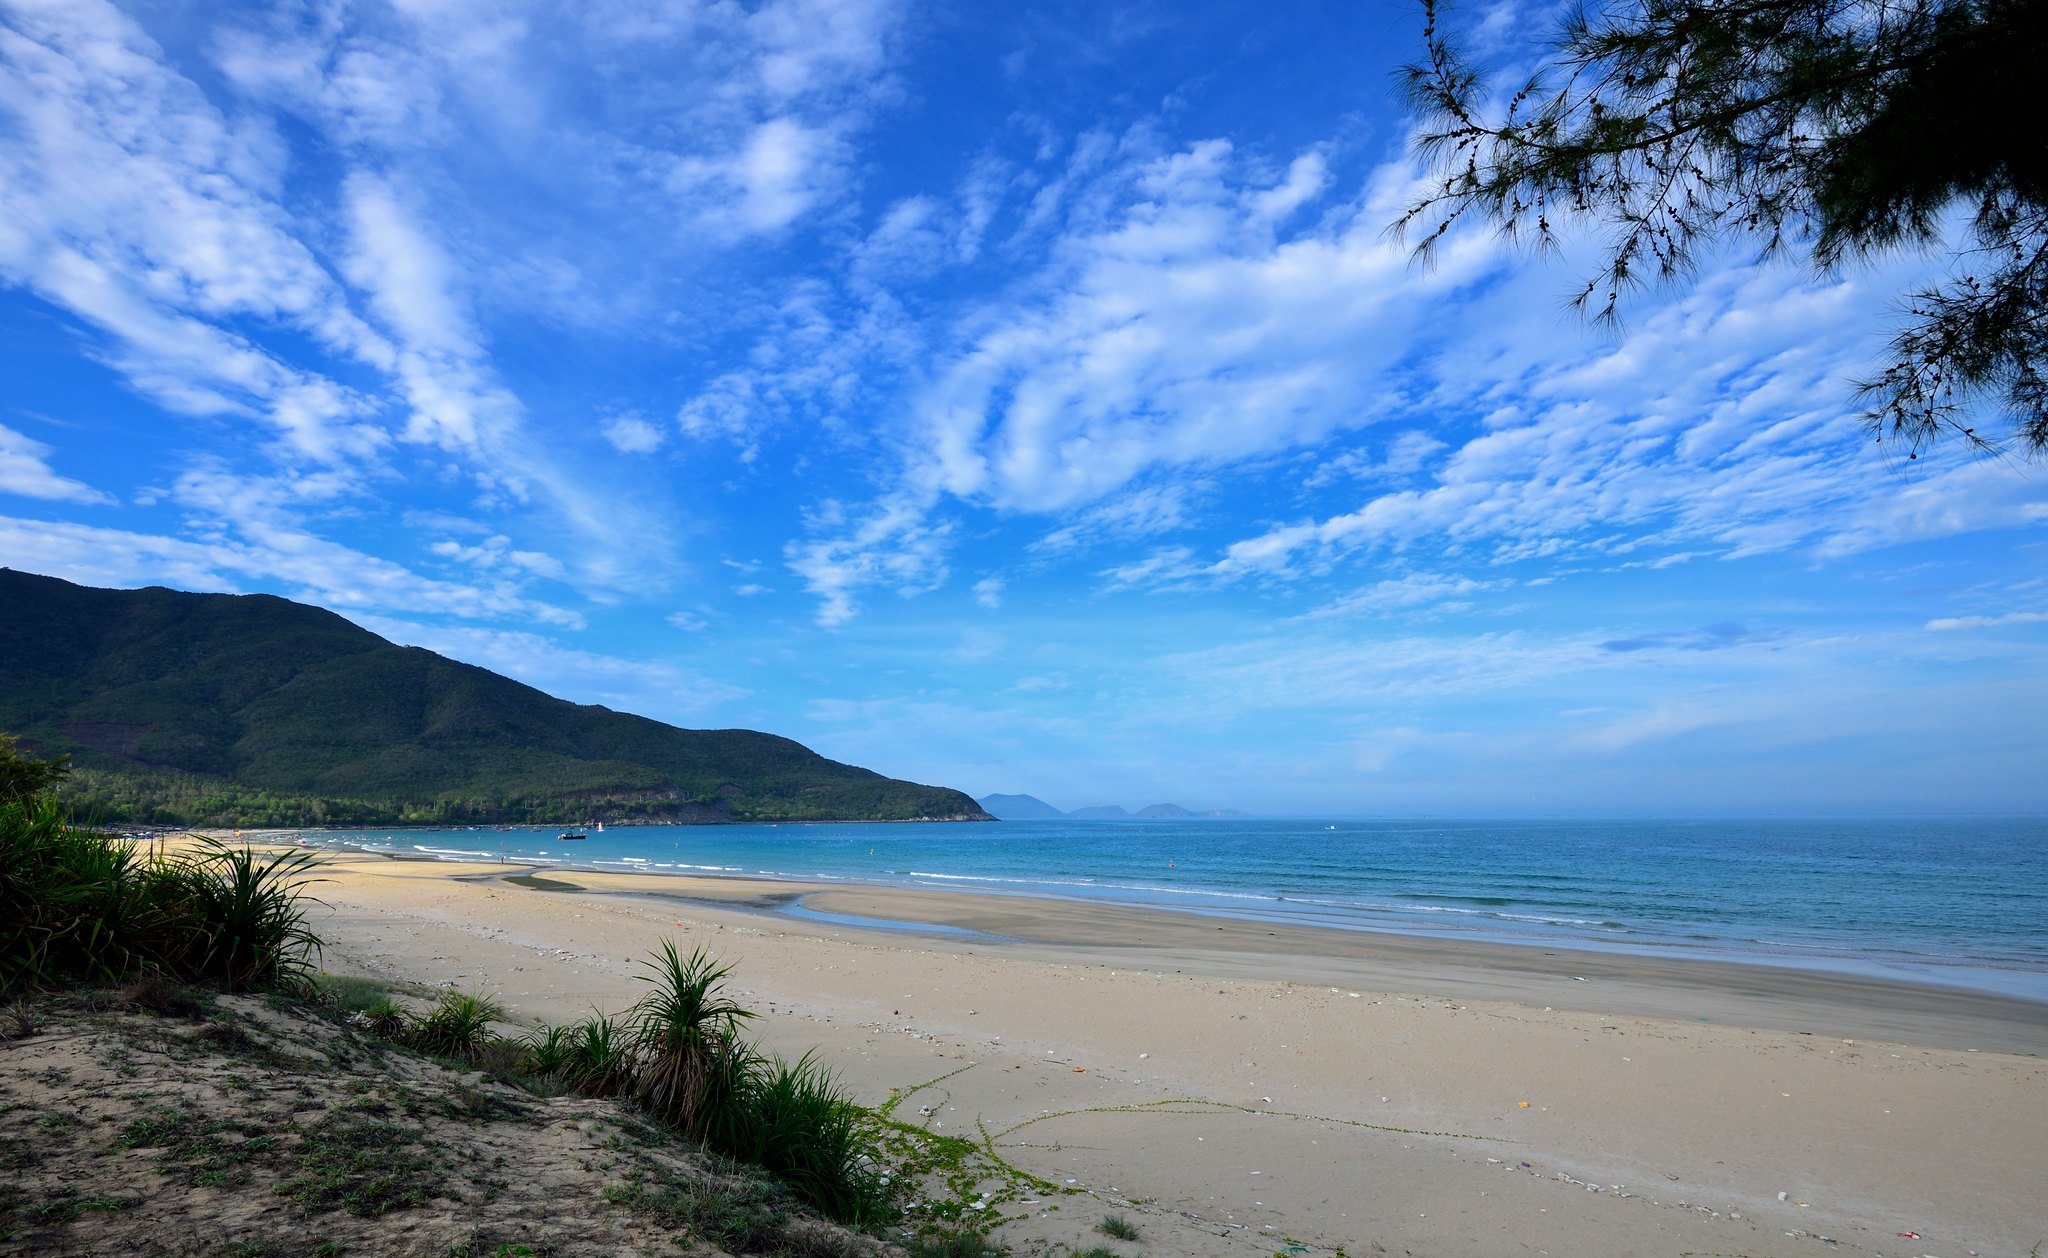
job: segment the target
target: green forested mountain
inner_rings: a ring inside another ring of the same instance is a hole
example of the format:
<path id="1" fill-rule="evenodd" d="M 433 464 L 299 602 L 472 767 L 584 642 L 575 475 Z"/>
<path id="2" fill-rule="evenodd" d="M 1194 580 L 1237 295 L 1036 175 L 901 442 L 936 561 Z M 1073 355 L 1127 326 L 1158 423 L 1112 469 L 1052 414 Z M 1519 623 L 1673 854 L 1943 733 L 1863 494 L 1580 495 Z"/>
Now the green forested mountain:
<path id="1" fill-rule="evenodd" d="M 748 730 L 685 730 L 602 707 L 571 704 L 501 676 L 418 648 L 401 648 L 325 610 L 274 597 L 194 594 L 163 589 L 104 590 L 0 568 L 0 726 L 43 755 L 70 754 L 76 766 L 66 793 L 107 821 L 258 826 L 350 823 L 624 820 L 693 821 L 987 819 L 962 792 L 896 780 L 821 757 L 790 739 Z"/>

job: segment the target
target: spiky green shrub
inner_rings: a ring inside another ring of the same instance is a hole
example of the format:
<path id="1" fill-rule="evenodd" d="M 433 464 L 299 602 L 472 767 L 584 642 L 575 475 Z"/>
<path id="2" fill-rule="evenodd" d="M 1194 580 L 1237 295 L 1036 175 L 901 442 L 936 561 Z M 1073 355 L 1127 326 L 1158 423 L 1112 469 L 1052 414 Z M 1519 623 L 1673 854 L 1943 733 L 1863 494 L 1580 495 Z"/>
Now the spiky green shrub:
<path id="1" fill-rule="evenodd" d="M 738 1025 L 755 1015 L 719 993 L 730 967 L 719 966 L 700 947 L 684 959 L 672 941 L 664 941 L 661 951 L 647 966 L 653 973 L 637 976 L 655 989 L 635 1005 L 629 1017 L 635 1089 L 643 1104 L 692 1138 L 703 1139 L 706 1122 L 720 1117 L 716 1109 L 732 1090 L 726 1085 L 734 1073 Z"/>
<path id="2" fill-rule="evenodd" d="M 0 920 L 10 928 L 0 935 L 0 991 L 83 982 L 112 983 L 152 974 L 220 982 L 235 988 L 284 986 L 310 978 L 320 939 L 305 925 L 304 889 L 316 857 L 297 851 L 266 857 L 208 839 L 196 853 L 153 858 L 132 843 L 73 824 L 64 808 L 48 795 L 0 803 Z"/>
<path id="3" fill-rule="evenodd" d="M 793 1065 L 775 1057 L 747 1073 L 732 1109 L 732 1128 L 714 1143 L 733 1156 L 762 1167 L 819 1210 L 838 1221 L 859 1225 L 881 1223 L 893 1217 L 890 1196 L 867 1153 L 870 1145 L 862 1111 L 841 1091 L 833 1077 L 807 1053 Z"/>
<path id="4" fill-rule="evenodd" d="M 120 980 L 141 968 L 138 944 L 154 914 L 138 871 L 134 850 L 104 835 L 73 827 L 65 811 L 49 796 L 0 802 L 0 918 L 8 927 L 0 936 L 0 990 L 52 986 L 67 982 Z"/>
<path id="5" fill-rule="evenodd" d="M 604 1015 L 594 1014 L 569 1028 L 565 1081 L 574 1089 L 588 1096 L 607 1096 L 624 1094 L 634 1091 L 632 1047 L 627 1028 Z"/>
<path id="6" fill-rule="evenodd" d="M 405 1035 L 412 1020 L 406 1008 L 386 996 L 352 1014 L 349 1021 L 384 1039 L 399 1039 Z"/>
<path id="7" fill-rule="evenodd" d="M 305 876 L 319 861 L 311 852 L 291 851 L 263 856 L 205 837 L 198 852 L 167 864 L 161 875 L 179 891 L 188 915 L 190 973 L 223 981 L 231 988 L 269 987 L 310 978 L 314 969 L 311 957 L 323 942 L 305 923 L 303 887 L 314 880 Z"/>
<path id="8" fill-rule="evenodd" d="M 843 1223 L 872 1224 L 894 1217 L 891 1196 L 869 1158 L 864 1116 L 809 1053 L 794 1064 L 761 1055 L 738 1038 L 739 1024 L 755 1015 L 721 993 L 729 970 L 699 948 L 686 957 L 666 941 L 641 977 L 654 987 L 629 1013 L 635 1095 L 652 1111 L 713 1150 L 762 1167 L 814 1207 Z"/>
<path id="9" fill-rule="evenodd" d="M 542 1025 L 518 1042 L 523 1050 L 522 1069 L 528 1075 L 544 1079 L 566 1080 L 572 1048 L 570 1027 Z"/>
<path id="10" fill-rule="evenodd" d="M 489 1029 L 490 1024 L 500 1019 L 502 1011 L 497 1002 L 487 995 L 451 991 L 445 993 L 433 1010 L 415 1020 L 404 1036 L 407 1043 L 426 1052 L 474 1064 L 482 1057 L 495 1038 Z"/>

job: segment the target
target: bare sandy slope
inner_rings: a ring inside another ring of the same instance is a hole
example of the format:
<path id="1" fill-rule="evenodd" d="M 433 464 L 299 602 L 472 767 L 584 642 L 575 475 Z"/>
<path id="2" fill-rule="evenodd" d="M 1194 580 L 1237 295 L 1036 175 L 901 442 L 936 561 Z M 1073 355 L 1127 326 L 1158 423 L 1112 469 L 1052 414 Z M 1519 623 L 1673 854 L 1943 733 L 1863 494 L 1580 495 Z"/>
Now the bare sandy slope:
<path id="1" fill-rule="evenodd" d="M 1990 997 L 1800 973 L 1297 930 L 1018 899 L 722 880 L 547 872 L 347 856 L 333 864 L 316 925 L 330 939 L 329 967 L 495 991 L 520 1016 L 559 1020 L 633 1001 L 639 962 L 662 937 L 711 948 L 730 964 L 764 1043 L 790 1056 L 815 1047 L 863 1102 L 914 1088 L 933 1128 L 989 1138 L 1016 1165 L 1094 1196 L 1042 1202 L 998 1234 L 1019 1250 L 1063 1242 L 1146 1253 L 1269 1255 L 1293 1242 L 1315 1252 L 1457 1255 L 2026 1255 L 2047 1251 L 2048 1007 Z M 866 919 L 922 921 L 1009 938 L 916 933 L 789 917 L 798 896 L 804 909 Z M 1109 1211 L 1127 1213 L 1143 1230 L 1140 1244 L 1108 1242 L 1092 1228 Z"/>

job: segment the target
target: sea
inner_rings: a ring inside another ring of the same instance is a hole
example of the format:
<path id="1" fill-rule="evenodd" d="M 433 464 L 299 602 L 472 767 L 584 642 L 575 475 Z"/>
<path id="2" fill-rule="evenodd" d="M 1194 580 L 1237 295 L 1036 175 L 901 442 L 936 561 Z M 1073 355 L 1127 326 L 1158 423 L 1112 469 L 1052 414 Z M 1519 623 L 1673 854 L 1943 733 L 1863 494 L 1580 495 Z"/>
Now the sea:
<path id="1" fill-rule="evenodd" d="M 1854 973 L 2048 1000 L 2048 818 L 1989 818 L 1789 820 L 1422 820 L 1134 818 L 1117 820 L 610 827 L 577 842 L 559 842 L 560 828 L 404 829 L 308 833 L 305 840 L 453 860 L 501 860 L 600 870 L 747 876 L 1046 897 L 1167 909 L 1234 919 L 1675 957 L 1696 957 Z"/>

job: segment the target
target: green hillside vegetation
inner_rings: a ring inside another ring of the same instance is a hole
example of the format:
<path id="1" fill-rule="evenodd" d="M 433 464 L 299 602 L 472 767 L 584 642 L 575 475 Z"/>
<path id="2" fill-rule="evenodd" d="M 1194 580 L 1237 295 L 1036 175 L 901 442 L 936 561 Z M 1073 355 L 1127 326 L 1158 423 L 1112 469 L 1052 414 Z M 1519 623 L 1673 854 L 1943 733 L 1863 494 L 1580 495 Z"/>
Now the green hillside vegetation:
<path id="1" fill-rule="evenodd" d="M 353 824 L 645 821 L 677 822 L 986 819 L 971 799 L 958 791 L 904 782 L 824 758 L 792 740 L 750 730 L 685 730 L 606 708 L 571 704 L 486 670 L 388 642 L 333 613 L 269 596 L 202 595 L 166 590 L 106 591 L 0 568 L 0 726 L 42 756 L 71 756 L 73 771 L 63 793 L 73 805 L 109 823 L 262 826 Z"/>

